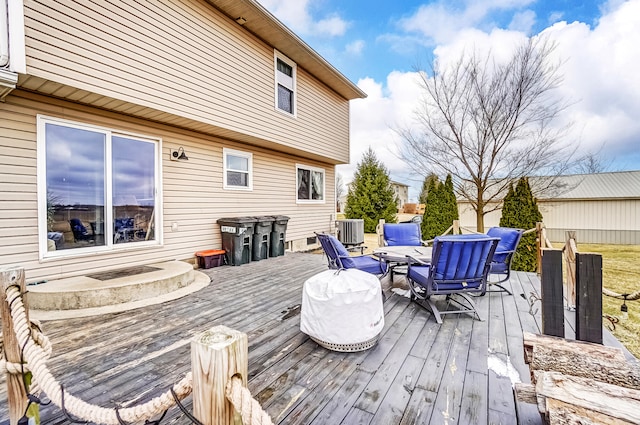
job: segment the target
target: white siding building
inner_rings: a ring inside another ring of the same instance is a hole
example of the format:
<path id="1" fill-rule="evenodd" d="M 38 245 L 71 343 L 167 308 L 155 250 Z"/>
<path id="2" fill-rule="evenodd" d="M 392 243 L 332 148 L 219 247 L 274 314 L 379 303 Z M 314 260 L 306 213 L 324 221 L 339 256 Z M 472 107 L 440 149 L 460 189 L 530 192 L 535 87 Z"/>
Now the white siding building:
<path id="1" fill-rule="evenodd" d="M 565 231 L 576 231 L 578 241 L 584 243 L 625 244 L 640 244 L 640 171 L 625 171 L 604 173 L 563 176 L 559 182 L 560 187 L 554 194 L 540 197 L 538 203 L 550 240 L 556 242 L 565 241 Z M 458 201 L 461 225 L 468 228 L 475 228 L 475 215 L 468 202 Z M 485 215 L 485 227 L 497 226 L 501 216 L 501 209 Z M 534 177 L 529 182 L 534 186 Z"/>

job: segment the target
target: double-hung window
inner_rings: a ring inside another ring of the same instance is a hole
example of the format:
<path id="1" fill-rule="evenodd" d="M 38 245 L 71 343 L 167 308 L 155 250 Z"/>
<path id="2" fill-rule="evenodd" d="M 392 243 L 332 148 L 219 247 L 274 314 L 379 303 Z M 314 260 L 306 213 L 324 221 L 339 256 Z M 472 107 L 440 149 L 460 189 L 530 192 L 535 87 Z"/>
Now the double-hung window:
<path id="1" fill-rule="evenodd" d="M 224 148 L 223 151 L 224 170 L 223 179 L 223 185 L 224 189 L 244 190 L 252 190 L 252 154 L 250 153 Z"/>
<path id="2" fill-rule="evenodd" d="M 294 115 L 296 114 L 296 73 L 297 67 L 295 63 L 275 50 L 275 82 L 276 90 L 275 94 L 276 98 L 276 108 L 281 111 Z"/>
<path id="3" fill-rule="evenodd" d="M 83 252 L 102 251 L 130 246 L 158 244 L 158 182 L 159 146 L 160 140 L 99 127 L 53 118 L 38 116 L 38 177 L 40 258 L 55 257 Z"/>
<path id="4" fill-rule="evenodd" d="M 297 183 L 297 203 L 324 203 L 325 195 L 325 173 L 323 169 L 301 165 L 296 165 Z"/>

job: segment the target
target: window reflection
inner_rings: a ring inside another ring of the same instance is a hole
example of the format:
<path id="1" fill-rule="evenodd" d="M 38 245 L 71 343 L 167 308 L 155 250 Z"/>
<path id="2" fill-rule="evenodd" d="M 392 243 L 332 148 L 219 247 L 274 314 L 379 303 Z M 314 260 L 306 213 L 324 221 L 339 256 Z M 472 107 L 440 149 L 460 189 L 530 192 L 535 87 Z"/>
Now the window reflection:
<path id="1" fill-rule="evenodd" d="M 67 250 L 133 242 L 155 240 L 155 218 L 156 142 L 113 135 L 108 130 L 90 129 L 47 122 L 44 127 L 45 132 L 46 182 L 47 251 Z M 110 148 L 111 160 L 107 160 L 107 153 Z M 111 181 L 109 193 L 107 183 Z"/>
<path id="2" fill-rule="evenodd" d="M 106 141 L 105 134 L 76 128 L 47 123 L 45 127 L 46 135 L 47 228 L 48 251 L 100 245 L 105 243 L 104 236 L 100 234 L 98 223 L 104 222 L 105 168 L 105 151 Z"/>
<path id="3" fill-rule="evenodd" d="M 155 178 L 154 173 L 154 143 L 121 137 L 112 137 L 112 143 L 113 193 L 114 243 L 124 243 L 148 240 L 154 240 L 152 221 L 154 213 Z"/>

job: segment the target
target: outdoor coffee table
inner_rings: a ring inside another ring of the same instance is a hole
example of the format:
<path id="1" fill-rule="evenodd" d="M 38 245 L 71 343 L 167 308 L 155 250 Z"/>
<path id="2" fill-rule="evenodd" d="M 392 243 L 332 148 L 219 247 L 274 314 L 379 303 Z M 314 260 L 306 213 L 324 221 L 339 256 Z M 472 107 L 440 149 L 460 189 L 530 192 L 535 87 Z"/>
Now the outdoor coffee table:
<path id="1" fill-rule="evenodd" d="M 406 266 L 408 262 L 407 255 L 426 263 L 431 263 L 432 247 L 416 246 L 386 246 L 377 248 L 373 250 L 373 255 L 379 258 L 387 263 L 392 283 L 393 281 L 393 275 L 395 267 Z"/>

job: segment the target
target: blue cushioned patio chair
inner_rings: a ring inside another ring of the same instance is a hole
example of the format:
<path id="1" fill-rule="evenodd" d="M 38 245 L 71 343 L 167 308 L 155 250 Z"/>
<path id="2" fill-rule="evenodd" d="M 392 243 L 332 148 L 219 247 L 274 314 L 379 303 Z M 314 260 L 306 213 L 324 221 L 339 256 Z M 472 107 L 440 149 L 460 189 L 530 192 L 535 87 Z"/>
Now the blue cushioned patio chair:
<path id="1" fill-rule="evenodd" d="M 355 268 L 376 275 L 385 275 L 387 270 L 387 266 L 385 262 L 367 255 L 351 256 L 349 252 L 339 240 L 333 235 L 322 233 L 316 233 L 319 241 L 327 257 L 329 269 L 346 269 Z"/>
<path id="2" fill-rule="evenodd" d="M 500 239 L 493 258 L 490 269 L 489 275 L 499 275 L 499 280 L 493 281 L 489 278 L 487 292 L 507 292 L 510 296 L 513 293 L 502 284 L 510 280 L 511 263 L 516 250 L 523 234 L 523 230 L 521 229 L 502 227 L 491 227 L 487 232 L 487 236 Z M 499 289 L 490 289 L 495 286 Z"/>
<path id="3" fill-rule="evenodd" d="M 87 229 L 79 218 L 73 218 L 69 220 L 70 225 L 74 238 L 75 242 L 82 241 L 86 241 L 94 239 L 94 235 L 89 233 Z"/>
<path id="4" fill-rule="evenodd" d="M 474 313 L 479 320 L 483 320 L 478 313 L 476 307 L 469 294 L 476 294 L 485 292 L 491 262 L 499 240 L 485 235 L 449 235 L 434 238 L 431 264 L 426 264 L 410 257 L 407 275 L 407 279 L 411 292 L 411 299 L 432 312 L 437 322 L 442 323 L 442 315 L 456 313 Z M 446 295 L 447 309 L 442 312 L 438 309 L 432 297 L 438 295 Z M 451 303 L 455 303 L 460 308 L 456 310 L 448 310 Z"/>
<path id="5" fill-rule="evenodd" d="M 420 223 L 410 223 L 383 223 L 383 240 L 385 246 L 426 246 L 426 243 L 423 242 L 421 238 L 421 230 Z M 396 264 L 392 263 L 388 265 L 391 282 L 393 282 L 394 272 L 400 274 L 406 274 L 405 269 L 405 263 L 401 264 Z M 401 268 L 401 271 L 397 271 L 397 268 Z"/>
<path id="6" fill-rule="evenodd" d="M 385 223 L 383 226 L 383 237 L 385 246 L 427 246 L 421 239 L 421 229 L 419 223 Z"/>

